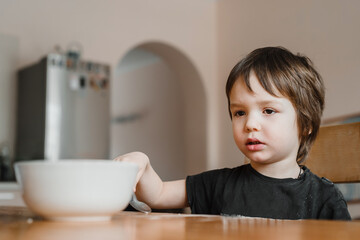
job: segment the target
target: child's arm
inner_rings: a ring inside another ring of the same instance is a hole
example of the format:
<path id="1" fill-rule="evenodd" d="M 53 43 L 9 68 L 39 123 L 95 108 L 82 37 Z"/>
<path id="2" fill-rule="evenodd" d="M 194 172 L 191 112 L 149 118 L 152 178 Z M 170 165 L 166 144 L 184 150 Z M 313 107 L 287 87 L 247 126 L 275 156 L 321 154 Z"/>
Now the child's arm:
<path id="1" fill-rule="evenodd" d="M 138 164 L 139 170 L 136 181 L 137 182 L 136 189 L 136 195 L 139 200 L 147 203 L 150 207 L 160 209 L 166 209 L 183 208 L 188 206 L 187 199 L 185 181 L 184 179 L 175 181 L 163 182 L 154 170 L 151 165 L 148 157 L 144 153 L 138 152 L 132 152 L 118 157 L 113 160 L 118 161 L 123 161 L 132 162 Z"/>

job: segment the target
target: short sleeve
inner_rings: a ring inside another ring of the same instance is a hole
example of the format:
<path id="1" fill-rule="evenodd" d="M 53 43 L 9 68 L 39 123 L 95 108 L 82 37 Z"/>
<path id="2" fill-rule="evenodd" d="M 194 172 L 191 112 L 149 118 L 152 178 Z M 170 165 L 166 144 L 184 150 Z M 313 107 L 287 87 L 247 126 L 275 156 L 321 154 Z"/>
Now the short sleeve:
<path id="1" fill-rule="evenodd" d="M 186 187 L 188 202 L 192 213 L 197 214 L 219 214 L 222 203 L 221 193 L 224 187 L 224 173 L 227 171 L 223 169 L 224 170 L 214 170 L 201 173 L 196 175 L 186 177 Z"/>

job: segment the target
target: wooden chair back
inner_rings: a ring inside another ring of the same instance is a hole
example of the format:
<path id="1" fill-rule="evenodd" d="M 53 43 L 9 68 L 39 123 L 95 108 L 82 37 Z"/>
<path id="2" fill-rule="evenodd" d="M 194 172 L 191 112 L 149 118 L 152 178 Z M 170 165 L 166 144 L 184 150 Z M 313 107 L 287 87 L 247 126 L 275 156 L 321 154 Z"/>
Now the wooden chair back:
<path id="1" fill-rule="evenodd" d="M 324 177 L 336 183 L 360 182 L 360 122 L 354 123 L 320 127 L 319 133 L 310 152 L 308 159 L 305 161 L 305 165 L 314 173 L 320 177 Z"/>

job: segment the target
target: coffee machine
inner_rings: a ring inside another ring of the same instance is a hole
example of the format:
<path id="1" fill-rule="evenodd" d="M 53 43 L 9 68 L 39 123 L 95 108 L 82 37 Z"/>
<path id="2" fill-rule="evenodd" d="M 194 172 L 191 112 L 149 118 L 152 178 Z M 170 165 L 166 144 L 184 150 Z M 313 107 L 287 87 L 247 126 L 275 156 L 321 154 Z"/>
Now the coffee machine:
<path id="1" fill-rule="evenodd" d="M 67 54 L 52 53 L 46 56 L 39 61 L 18 71 L 17 100 L 17 120 L 15 150 L 15 161 L 42 159 L 52 161 L 63 159 L 109 159 L 109 142 L 110 116 L 109 107 L 110 69 L 109 65 L 90 61 L 82 61 L 77 54 L 71 52 Z"/>

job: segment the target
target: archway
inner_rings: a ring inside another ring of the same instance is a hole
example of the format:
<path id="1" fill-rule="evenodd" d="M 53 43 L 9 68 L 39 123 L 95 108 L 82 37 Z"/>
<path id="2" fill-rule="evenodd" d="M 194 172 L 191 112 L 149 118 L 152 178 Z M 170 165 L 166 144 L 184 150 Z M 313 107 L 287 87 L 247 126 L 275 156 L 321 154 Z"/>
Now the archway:
<path id="1" fill-rule="evenodd" d="M 126 55 L 120 60 L 115 72 L 112 90 L 112 112 L 111 141 L 111 157 L 131 151 L 143 151 L 149 155 L 153 167 L 164 181 L 183 178 L 187 175 L 197 173 L 206 169 L 206 106 L 205 91 L 199 73 L 186 55 L 179 50 L 167 44 L 156 42 L 149 42 L 137 46 L 128 51 Z"/>

